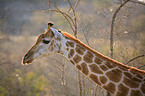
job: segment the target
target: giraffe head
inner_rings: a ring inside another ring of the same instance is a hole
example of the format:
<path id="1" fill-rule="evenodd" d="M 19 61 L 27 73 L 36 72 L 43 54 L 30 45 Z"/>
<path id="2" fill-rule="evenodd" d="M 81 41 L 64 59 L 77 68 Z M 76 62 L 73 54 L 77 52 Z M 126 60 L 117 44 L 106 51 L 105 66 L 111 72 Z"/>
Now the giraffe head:
<path id="1" fill-rule="evenodd" d="M 58 30 L 51 28 L 50 28 L 43 34 L 42 34 L 38 37 L 36 42 L 29 50 L 25 55 L 23 58 L 23 59 L 22 63 L 25 64 L 33 63 L 31 62 L 37 58 L 39 58 L 47 56 L 54 53 L 58 53 L 60 52 L 60 48 L 61 44 L 60 43 L 62 35 Z"/>

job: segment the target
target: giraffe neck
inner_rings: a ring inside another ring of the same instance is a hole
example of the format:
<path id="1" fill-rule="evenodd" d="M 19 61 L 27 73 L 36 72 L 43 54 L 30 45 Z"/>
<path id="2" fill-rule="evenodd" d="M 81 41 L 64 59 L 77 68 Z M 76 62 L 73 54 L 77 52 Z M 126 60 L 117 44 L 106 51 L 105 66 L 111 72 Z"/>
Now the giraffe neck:
<path id="1" fill-rule="evenodd" d="M 96 84 L 100 85 L 100 86 L 116 96 L 136 96 L 134 95 L 140 96 L 144 96 L 145 94 L 145 75 L 140 73 L 145 73 L 141 71 L 134 68 L 129 67 L 115 61 L 104 56 L 83 44 L 78 40 L 72 37 L 67 36 L 67 34 L 64 34 L 69 38 L 66 38 L 62 48 L 63 51 L 61 51 L 63 55 L 65 55 L 73 65 L 83 73 L 89 78 L 95 82 Z"/>

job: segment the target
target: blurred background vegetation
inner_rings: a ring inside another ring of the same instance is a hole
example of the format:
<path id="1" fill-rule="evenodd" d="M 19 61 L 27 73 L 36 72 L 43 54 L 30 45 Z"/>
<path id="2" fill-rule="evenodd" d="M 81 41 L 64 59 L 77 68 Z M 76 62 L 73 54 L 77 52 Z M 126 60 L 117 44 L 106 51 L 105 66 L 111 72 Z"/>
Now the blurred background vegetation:
<path id="1" fill-rule="evenodd" d="M 47 11 L 48 7 L 47 0 L 0 0 L 0 96 L 80 96 L 79 81 L 77 74 L 77 69 L 65 58 L 59 55 L 55 54 L 39 60 L 34 60 L 33 64 L 25 66 L 21 64 L 21 60 L 25 53 L 31 46 L 36 40 L 38 35 L 44 32 L 48 21 L 54 21 L 54 28 L 59 29 L 66 31 L 71 34 L 73 34 L 68 23 L 64 17 L 57 13 Z M 114 32 L 114 59 L 125 64 L 139 68 L 145 71 L 145 56 L 144 58 L 145 50 L 145 5 L 137 3 L 132 2 L 128 2 L 120 11 L 117 16 L 115 21 Z M 94 49 L 107 56 L 109 56 L 110 29 L 112 17 L 114 12 L 120 5 L 125 0 L 80 0 L 80 1 L 76 10 L 77 15 L 78 29 L 78 38 L 86 44 L 90 46 Z M 81 88 L 82 96 L 106 96 L 106 91 L 101 88 L 97 86 L 90 80 L 82 75 L 81 76 Z M 69 7 L 67 0 L 53 0 L 52 2 L 58 6 L 61 10 L 68 11 Z M 127 64 L 128 61 L 137 56 L 143 56 L 139 58 Z M 75 0 L 72 0 L 71 3 L 73 4 Z"/>

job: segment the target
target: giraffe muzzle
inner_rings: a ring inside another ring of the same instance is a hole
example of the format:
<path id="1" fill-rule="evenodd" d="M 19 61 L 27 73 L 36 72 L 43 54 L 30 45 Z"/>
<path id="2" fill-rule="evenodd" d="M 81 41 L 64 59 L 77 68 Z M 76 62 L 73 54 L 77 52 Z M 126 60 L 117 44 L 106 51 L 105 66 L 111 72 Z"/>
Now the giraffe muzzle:
<path id="1" fill-rule="evenodd" d="M 23 59 L 22 63 L 25 64 L 31 64 L 33 60 L 29 54 L 26 54 Z"/>

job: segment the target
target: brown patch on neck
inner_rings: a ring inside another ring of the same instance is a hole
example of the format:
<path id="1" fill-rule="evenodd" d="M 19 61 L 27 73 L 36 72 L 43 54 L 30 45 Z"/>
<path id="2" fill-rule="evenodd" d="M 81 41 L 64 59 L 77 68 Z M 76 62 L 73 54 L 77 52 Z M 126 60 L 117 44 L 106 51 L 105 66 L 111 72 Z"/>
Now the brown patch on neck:
<path id="1" fill-rule="evenodd" d="M 141 70 L 138 69 L 134 67 L 130 67 L 121 63 L 110 58 L 105 56 L 91 48 L 83 43 L 79 40 L 69 34 L 65 32 L 62 32 L 62 34 L 66 36 L 66 37 L 80 45 L 86 49 L 90 51 L 96 55 L 98 57 L 104 60 L 108 61 L 108 62 L 120 67 L 123 69 L 132 71 L 136 73 L 145 75 L 145 71 Z"/>
<path id="2" fill-rule="evenodd" d="M 92 63 L 93 61 L 93 57 L 92 53 L 88 51 L 84 57 L 83 58 L 84 61 L 88 63 Z"/>
<path id="3" fill-rule="evenodd" d="M 95 82 L 99 85 L 101 85 L 101 84 L 97 76 L 93 74 L 92 73 L 89 77 Z"/>
<path id="4" fill-rule="evenodd" d="M 133 90 L 132 89 L 131 94 L 130 96 L 143 96 L 139 90 Z"/>
<path id="5" fill-rule="evenodd" d="M 89 65 L 91 71 L 98 74 L 103 74 L 103 73 L 100 69 L 96 64 L 91 64 L 93 65 Z"/>
<path id="6" fill-rule="evenodd" d="M 114 69 L 114 70 L 107 72 L 106 75 L 111 81 L 115 82 L 119 82 L 121 80 L 122 76 L 122 72 L 118 69 Z"/>
<path id="7" fill-rule="evenodd" d="M 80 56 L 76 54 L 73 59 L 76 64 L 77 64 L 82 60 Z"/>
<path id="8" fill-rule="evenodd" d="M 122 84 L 121 83 L 118 87 L 118 91 L 116 95 L 117 96 L 127 96 L 129 88 L 126 87 Z"/>
<path id="9" fill-rule="evenodd" d="M 86 75 L 88 75 L 89 71 L 88 70 L 87 64 L 86 63 L 82 63 L 81 65 L 82 69 L 82 72 Z"/>
<path id="10" fill-rule="evenodd" d="M 104 76 L 100 76 L 99 78 L 101 83 L 104 84 L 107 82 L 107 78 Z"/>
<path id="11" fill-rule="evenodd" d="M 110 83 L 107 84 L 109 85 L 105 85 L 102 87 L 111 93 L 114 94 L 116 88 L 114 87 L 116 87 L 115 84 L 114 84 L 110 82 Z"/>
<path id="12" fill-rule="evenodd" d="M 132 88 L 138 88 L 139 87 L 139 83 L 133 81 L 125 77 L 123 81 L 126 85 Z"/>

